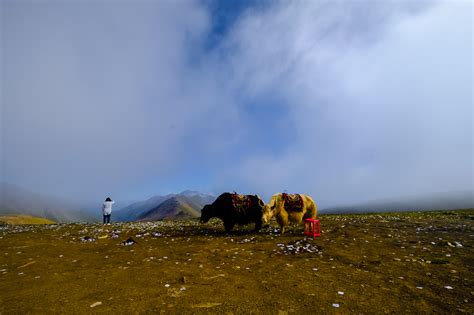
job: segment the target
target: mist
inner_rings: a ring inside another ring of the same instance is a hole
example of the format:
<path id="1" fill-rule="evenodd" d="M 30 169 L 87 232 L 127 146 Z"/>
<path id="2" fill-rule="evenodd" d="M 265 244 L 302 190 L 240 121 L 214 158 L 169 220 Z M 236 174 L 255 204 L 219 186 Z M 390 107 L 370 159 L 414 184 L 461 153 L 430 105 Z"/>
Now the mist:
<path id="1" fill-rule="evenodd" d="M 154 195 L 191 189 L 218 194 L 226 190 L 260 194 L 265 200 L 278 191 L 309 193 L 322 206 L 348 204 L 375 199 L 474 190 L 473 154 L 472 5 L 470 1 L 444 2 L 424 2 L 324 1 L 249 3 L 221 27 L 215 13 L 218 3 L 194 1 L 136 1 L 84 3 L 79 1 L 57 2 L 3 1 L 0 5 L 1 63 L 1 180 L 37 192 L 84 204 L 103 200 L 107 195 L 119 200 L 140 200 Z"/>

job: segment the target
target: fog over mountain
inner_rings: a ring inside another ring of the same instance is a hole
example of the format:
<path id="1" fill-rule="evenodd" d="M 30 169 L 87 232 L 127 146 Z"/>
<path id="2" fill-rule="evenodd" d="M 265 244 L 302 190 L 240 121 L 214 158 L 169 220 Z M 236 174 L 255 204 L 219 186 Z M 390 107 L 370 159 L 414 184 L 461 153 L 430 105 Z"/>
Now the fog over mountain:
<path id="1" fill-rule="evenodd" d="M 112 1 L 0 1 L 0 171 L 1 181 L 37 194 L 66 202 L 65 209 L 97 209 L 108 195 L 118 202 L 115 209 L 123 208 L 129 200 L 146 200 L 149 196 L 173 194 L 188 188 L 216 196 L 225 191 L 258 194 L 266 201 L 277 191 L 309 193 L 322 208 L 359 204 L 369 201 L 474 191 L 473 98 L 473 1 L 191 1 Z M 31 198 L 22 208 L 46 209 L 39 197 L 24 193 Z M 156 207 L 162 199 L 148 201 Z M 6 199 L 1 204 L 14 204 Z"/>
<path id="2" fill-rule="evenodd" d="M 100 214 L 97 210 L 96 214 L 90 209 L 85 208 L 81 205 L 57 198 L 32 192 L 16 186 L 4 183 L 0 183 L 0 215 L 11 214 L 26 214 L 46 218 L 60 223 L 67 222 L 92 222 L 97 220 Z"/>
<path id="3" fill-rule="evenodd" d="M 474 209 L 474 193 L 471 191 L 457 191 L 459 192 L 441 193 L 417 196 L 401 196 L 397 198 L 375 200 L 349 205 L 343 205 L 336 207 L 323 208 L 320 213 L 330 214 L 328 213 L 361 213 L 384 212 L 409 211 L 451 210 L 464 209 Z"/>

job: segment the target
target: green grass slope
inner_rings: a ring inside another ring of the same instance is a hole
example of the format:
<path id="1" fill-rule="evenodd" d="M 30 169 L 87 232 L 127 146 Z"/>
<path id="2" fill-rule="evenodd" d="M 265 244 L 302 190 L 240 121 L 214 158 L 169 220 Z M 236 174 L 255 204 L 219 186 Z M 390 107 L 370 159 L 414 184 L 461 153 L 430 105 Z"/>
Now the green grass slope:
<path id="1" fill-rule="evenodd" d="M 54 224 L 57 223 L 53 221 L 45 218 L 31 216 L 29 215 L 6 215 L 4 216 L 0 216 L 0 223 L 15 225 L 28 224 Z"/>

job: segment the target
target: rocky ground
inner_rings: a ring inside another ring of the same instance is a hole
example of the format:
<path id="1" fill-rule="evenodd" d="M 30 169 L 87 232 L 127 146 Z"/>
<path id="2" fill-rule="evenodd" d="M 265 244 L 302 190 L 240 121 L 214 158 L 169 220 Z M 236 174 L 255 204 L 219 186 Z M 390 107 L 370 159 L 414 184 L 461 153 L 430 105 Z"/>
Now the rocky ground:
<path id="1" fill-rule="evenodd" d="M 348 313 L 378 314 L 383 313 L 474 313 L 474 250 L 474 210 L 462 211 L 359 215 L 321 215 L 322 236 L 315 239 L 304 237 L 301 227 L 293 227 L 287 234 L 279 235 L 275 223 L 257 234 L 251 232 L 252 226 L 242 227 L 230 235 L 225 234 L 219 220 L 203 225 L 195 221 L 138 223 L 116 223 L 109 226 L 94 224 L 42 225 L 0 225 L 0 314 L 25 313 L 216 313 L 228 314 L 255 313 L 259 314 Z"/>

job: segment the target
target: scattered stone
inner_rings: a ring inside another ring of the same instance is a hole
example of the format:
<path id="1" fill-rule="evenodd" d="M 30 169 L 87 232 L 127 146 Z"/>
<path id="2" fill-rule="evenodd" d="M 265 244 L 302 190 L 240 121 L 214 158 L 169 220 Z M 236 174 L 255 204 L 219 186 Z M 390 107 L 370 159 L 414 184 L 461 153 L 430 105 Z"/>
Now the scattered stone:
<path id="1" fill-rule="evenodd" d="M 225 277 L 225 274 L 219 274 L 217 275 L 205 278 L 207 280 L 209 280 L 221 277 Z"/>
<path id="2" fill-rule="evenodd" d="M 121 243 L 125 246 L 130 246 L 136 244 L 137 242 L 131 238 L 129 238 L 125 241 Z"/>
<path id="3" fill-rule="evenodd" d="M 99 302 L 96 302 L 90 305 L 91 308 L 93 308 L 97 306 L 102 305 L 102 302 L 98 301 Z"/>
<path id="4" fill-rule="evenodd" d="M 81 242 L 94 242 L 97 240 L 94 238 L 89 236 L 85 236 L 81 238 L 80 237 Z"/>
<path id="5" fill-rule="evenodd" d="M 280 251 L 280 253 L 287 255 L 290 254 L 314 253 L 320 253 L 320 247 L 316 245 L 315 245 L 311 242 L 309 242 L 305 239 L 301 239 L 303 240 L 299 240 L 291 242 L 285 245 L 286 244 L 280 243 L 276 244 Z"/>
<path id="6" fill-rule="evenodd" d="M 35 261 L 31 261 L 27 263 L 16 268 L 18 269 L 26 267 L 35 263 L 36 263 Z M 5 269 L 4 270 L 0 270 L 0 271 L 4 271 Z"/>
<path id="7" fill-rule="evenodd" d="M 333 303 L 332 306 L 335 308 L 339 308 L 340 306 L 341 305 L 337 303 Z"/>
<path id="8" fill-rule="evenodd" d="M 222 305 L 222 303 L 210 302 L 206 302 L 208 303 L 204 303 L 196 304 L 192 305 L 192 308 L 210 308 Z"/>

